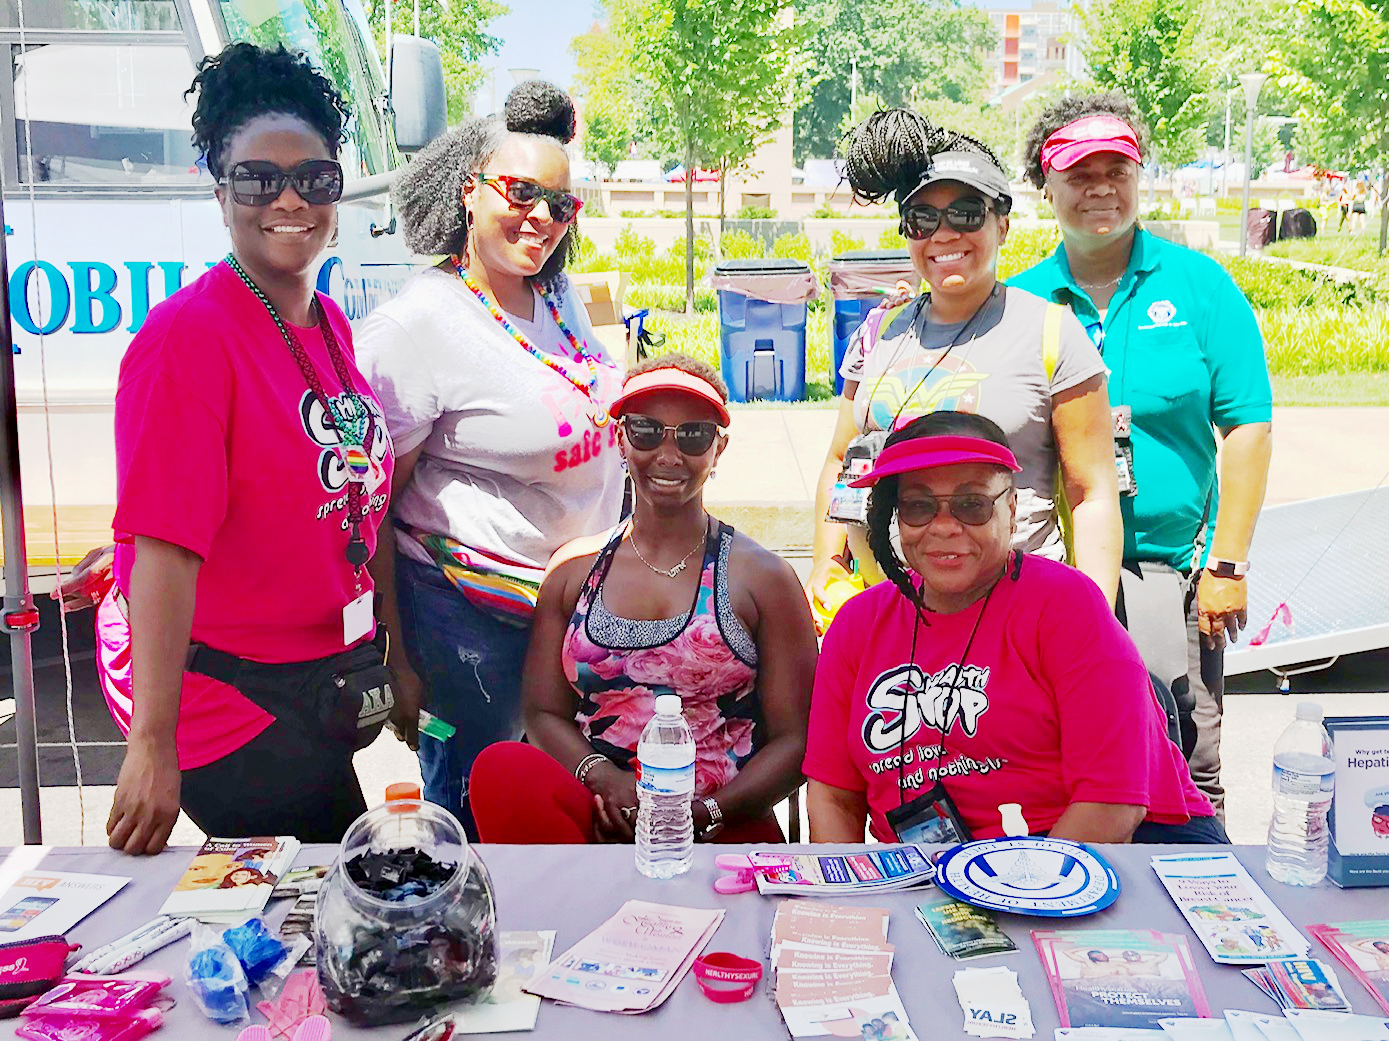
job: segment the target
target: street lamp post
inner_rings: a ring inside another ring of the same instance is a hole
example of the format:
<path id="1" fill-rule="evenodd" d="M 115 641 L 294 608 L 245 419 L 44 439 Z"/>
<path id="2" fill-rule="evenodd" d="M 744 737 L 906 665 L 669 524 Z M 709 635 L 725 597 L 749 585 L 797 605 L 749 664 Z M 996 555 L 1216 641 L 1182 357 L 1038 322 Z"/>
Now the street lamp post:
<path id="1" fill-rule="evenodd" d="M 1263 85 L 1267 78 L 1267 73 L 1243 73 L 1238 77 L 1245 94 L 1246 104 L 1246 137 L 1242 214 L 1243 227 L 1241 235 L 1239 256 L 1243 257 L 1247 255 L 1249 242 L 1249 215 L 1251 188 L 1252 146 L 1257 101 Z"/>

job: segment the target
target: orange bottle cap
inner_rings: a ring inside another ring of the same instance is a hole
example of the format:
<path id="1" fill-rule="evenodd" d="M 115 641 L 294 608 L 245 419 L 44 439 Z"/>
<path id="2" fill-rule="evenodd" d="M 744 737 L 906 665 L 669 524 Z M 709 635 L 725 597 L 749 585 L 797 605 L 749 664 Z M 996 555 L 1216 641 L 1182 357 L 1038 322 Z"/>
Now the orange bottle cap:
<path id="1" fill-rule="evenodd" d="M 422 789 L 420 785 L 412 782 L 398 782 L 388 786 L 385 791 L 385 801 L 410 800 L 420 800 L 422 796 Z"/>

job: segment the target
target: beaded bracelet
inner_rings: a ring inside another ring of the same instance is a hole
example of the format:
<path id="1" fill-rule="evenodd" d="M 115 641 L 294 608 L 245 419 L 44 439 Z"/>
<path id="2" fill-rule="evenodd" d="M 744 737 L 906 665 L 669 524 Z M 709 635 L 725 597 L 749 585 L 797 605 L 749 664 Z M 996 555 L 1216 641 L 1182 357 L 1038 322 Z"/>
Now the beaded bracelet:
<path id="1" fill-rule="evenodd" d="M 586 777 L 591 770 L 600 763 L 606 761 L 607 757 L 599 753 L 591 753 L 584 757 L 576 767 L 574 771 L 574 775 L 579 782 L 586 785 Z"/>

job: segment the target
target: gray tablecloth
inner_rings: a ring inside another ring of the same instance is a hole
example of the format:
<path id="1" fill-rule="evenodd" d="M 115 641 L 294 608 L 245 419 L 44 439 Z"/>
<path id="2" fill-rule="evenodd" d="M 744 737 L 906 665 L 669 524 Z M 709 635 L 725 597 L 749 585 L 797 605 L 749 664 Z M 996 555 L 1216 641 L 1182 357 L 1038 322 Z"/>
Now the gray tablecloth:
<path id="1" fill-rule="evenodd" d="M 556 954 L 568 947 L 611 915 L 623 901 L 634 898 L 700 907 L 723 907 L 728 913 L 708 948 L 764 958 L 776 900 L 750 893 L 727 897 L 713 893 L 714 855 L 744 848 L 697 846 L 694 868 L 684 877 L 668 881 L 648 880 L 634 870 L 632 847 L 479 846 L 497 888 L 499 928 L 515 930 L 557 929 Z M 1029 936 L 1029 929 L 1057 926 L 1057 920 L 1001 915 L 1002 925 L 1020 949 L 1014 954 L 963 963 L 942 956 L 912 912 L 920 891 L 857 899 L 892 911 L 889 940 L 897 947 L 893 974 L 915 1030 L 924 1038 L 963 1037 L 963 1016 L 953 992 L 952 973 L 962 966 L 1006 965 L 1016 971 L 1031 1007 L 1039 1041 L 1049 1041 L 1058 1020 L 1042 967 Z M 727 1041 L 788 1036 L 765 988 L 745 1004 L 717 1005 L 705 999 L 692 978 L 685 979 L 662 1008 L 641 1016 L 605 1014 L 544 1003 L 534 1037 L 567 1041 L 638 1039 Z M 1214 1013 L 1227 1008 L 1276 1013 L 1275 1005 L 1233 967 L 1213 964 L 1151 872 L 1148 857 L 1180 847 L 1116 846 L 1101 848 L 1120 876 L 1123 891 L 1118 901 L 1104 912 L 1070 923 L 1075 928 L 1153 928 L 1187 934 Z M 132 876 L 133 882 L 70 933 L 70 939 L 95 948 L 153 917 L 194 853 L 186 847 L 141 860 L 91 847 L 52 850 L 41 865 L 47 869 Z M 1262 848 L 1238 847 L 1234 851 L 1261 886 L 1296 925 L 1386 917 L 1389 907 L 1385 889 L 1339 890 L 1328 883 L 1309 889 L 1280 885 L 1265 874 Z M 177 981 L 171 990 L 179 1002 L 155 1037 L 178 1041 L 234 1038 L 236 1032 L 205 1020 Z M 333 1016 L 335 1041 L 356 1038 L 402 1039 L 410 1030 L 401 1026 L 362 1031 Z M 166 971 L 178 981 L 188 945 L 184 940 L 146 960 L 141 966 Z M 1378 1014 L 1377 1004 L 1344 970 L 1340 976 L 1356 1013 Z M 300 853 L 299 866 L 330 862 L 333 847 L 309 847 Z M 14 1021 L 2 1022 L 0 1037 L 14 1037 Z M 283 900 L 269 912 L 275 921 L 287 911 Z M 1315 957 L 1330 958 L 1313 939 Z"/>

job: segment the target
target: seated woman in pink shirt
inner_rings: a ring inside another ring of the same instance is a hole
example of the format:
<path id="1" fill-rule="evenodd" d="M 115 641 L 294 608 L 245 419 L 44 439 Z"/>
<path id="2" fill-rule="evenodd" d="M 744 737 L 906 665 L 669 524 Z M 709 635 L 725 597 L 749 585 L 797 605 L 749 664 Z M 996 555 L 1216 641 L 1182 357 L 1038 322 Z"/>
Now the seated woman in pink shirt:
<path id="1" fill-rule="evenodd" d="M 812 841 L 861 842 L 865 823 L 879 841 L 949 841 L 1002 836 L 1000 805 L 1018 803 L 1032 833 L 1090 842 L 1227 842 L 1209 802 L 1193 785 L 1180 750 L 1167 736 L 1166 723 L 1137 650 L 1093 582 L 1073 567 L 1010 549 L 1016 505 L 1013 476 L 1020 469 L 1000 428 L 979 415 L 940 411 L 915 420 L 889 437 L 874 469 L 856 484 L 874 486 L 868 512 L 869 544 L 889 579 L 847 602 L 825 637 L 814 686 L 805 764 Z M 894 516 L 904 562 L 894 549 Z"/>
<path id="2" fill-rule="evenodd" d="M 98 607 L 99 668 L 108 705 L 129 740 L 107 827 L 110 845 L 131 854 L 161 851 L 181 809 L 210 835 L 295 835 L 307 842 L 335 842 L 366 805 L 352 765 L 352 752 L 378 732 L 392 706 L 381 653 L 373 643 L 372 582 L 366 568 L 387 503 L 393 457 L 380 408 L 353 359 L 350 327 L 339 308 L 313 288 L 318 259 L 335 232 L 344 173 L 337 160 L 349 114 L 330 82 L 298 55 L 239 42 L 199 64 L 193 138 L 205 155 L 232 247 L 227 258 L 152 310 L 122 359 L 115 402 L 117 481 L 115 588 Z M 413 727 L 401 705 L 396 721 Z"/>

